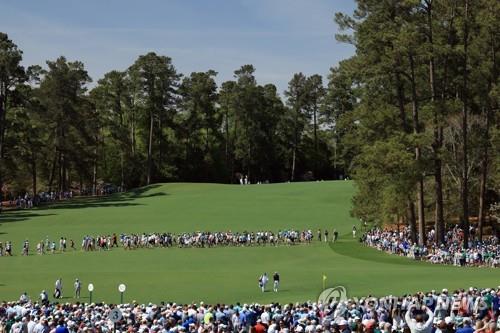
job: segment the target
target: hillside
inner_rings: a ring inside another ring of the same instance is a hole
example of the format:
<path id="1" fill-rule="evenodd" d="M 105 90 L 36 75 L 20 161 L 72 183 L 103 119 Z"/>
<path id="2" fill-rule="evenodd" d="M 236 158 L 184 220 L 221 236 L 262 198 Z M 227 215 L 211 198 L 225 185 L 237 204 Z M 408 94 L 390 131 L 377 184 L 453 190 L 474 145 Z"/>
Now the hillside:
<path id="1" fill-rule="evenodd" d="M 387 255 L 360 245 L 349 233 L 356 221 L 349 216 L 350 200 L 354 190 L 351 182 L 339 181 L 245 186 L 209 184 L 160 184 L 105 198 L 82 199 L 30 211 L 7 212 L 0 217 L 0 241 L 12 240 L 14 245 L 14 257 L 0 257 L 0 299 L 16 299 L 25 290 L 34 298 L 43 288 L 51 292 L 56 278 L 63 277 L 66 296 L 70 297 L 72 281 L 76 278 L 81 279 L 85 287 L 91 281 L 95 286 L 94 301 L 118 302 L 117 284 L 127 283 L 126 301 L 160 302 L 170 300 L 178 302 L 202 301 L 211 302 L 256 302 L 275 301 L 292 302 L 316 298 L 321 291 L 321 276 L 326 273 L 328 286 L 345 285 L 352 296 L 372 294 L 380 295 L 413 292 L 423 288 L 432 289 L 498 285 L 496 270 L 438 266 Z M 311 245 L 200 248 L 162 248 L 127 251 L 121 248 L 109 251 L 93 252 L 70 251 L 58 254 L 21 256 L 22 240 L 30 239 L 33 254 L 36 243 L 47 236 L 56 241 L 62 236 L 75 240 L 78 250 L 83 236 L 114 233 L 173 232 L 204 230 L 217 231 L 234 230 L 277 230 L 286 228 L 311 229 L 316 233 L 317 228 L 339 229 L 341 237 L 337 244 L 315 242 Z M 261 273 L 279 271 L 282 277 L 282 290 L 277 294 L 259 292 L 256 280 Z M 85 290 L 82 295 L 89 296 Z"/>

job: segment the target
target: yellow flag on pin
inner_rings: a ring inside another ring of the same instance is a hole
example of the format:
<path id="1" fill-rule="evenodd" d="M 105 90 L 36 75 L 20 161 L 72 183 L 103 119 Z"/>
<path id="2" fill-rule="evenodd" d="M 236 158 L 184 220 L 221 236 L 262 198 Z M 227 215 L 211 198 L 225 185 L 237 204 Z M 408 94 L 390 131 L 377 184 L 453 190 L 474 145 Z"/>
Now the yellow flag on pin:
<path id="1" fill-rule="evenodd" d="M 323 282 L 322 287 L 323 285 L 323 289 L 324 291 L 326 287 L 325 283 L 327 279 L 327 277 L 324 273 L 323 275 L 322 282 Z"/>

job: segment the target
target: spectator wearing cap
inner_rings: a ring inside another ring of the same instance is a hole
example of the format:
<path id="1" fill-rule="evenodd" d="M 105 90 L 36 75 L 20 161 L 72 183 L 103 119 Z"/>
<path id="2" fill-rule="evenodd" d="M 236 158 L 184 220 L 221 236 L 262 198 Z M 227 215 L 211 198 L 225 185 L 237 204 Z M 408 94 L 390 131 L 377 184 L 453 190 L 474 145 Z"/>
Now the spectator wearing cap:
<path id="1" fill-rule="evenodd" d="M 453 318 L 450 316 L 449 316 L 444 319 L 445 325 L 445 330 L 442 332 L 447 333 L 455 333 L 455 324 Z"/>
<path id="2" fill-rule="evenodd" d="M 427 332 L 425 324 L 431 316 L 415 308 L 425 293 L 419 293 L 414 296 L 406 295 L 395 300 L 393 296 L 377 299 L 371 297 L 323 304 L 311 302 L 279 305 L 275 303 L 266 305 L 250 304 L 229 306 L 218 304 L 212 306 L 201 303 L 185 305 L 170 303 L 138 305 L 135 301 L 130 304 L 117 305 L 122 311 L 124 319 L 116 325 L 117 332 L 129 333 L 237 333 L 262 331 L 259 326 L 264 326 L 264 333 L 355 333 L 406 333 L 417 332 Z M 113 306 L 105 304 L 43 304 L 32 301 L 22 305 L 18 302 L 0 303 L 0 320 L 6 327 L 6 321 L 20 321 L 23 317 L 35 316 L 37 324 L 31 333 L 54 333 L 58 330 L 67 330 L 71 333 L 111 333 L 114 327 L 112 322 L 106 319 Z M 436 325 L 435 333 L 455 333 L 455 326 L 462 333 L 472 332 L 468 328 L 473 319 L 477 321 L 479 312 L 472 312 L 470 320 L 452 305 L 443 314 L 446 318 L 437 318 L 433 321 Z M 443 295 L 453 300 L 452 304 L 465 296 L 470 297 L 472 301 L 483 300 L 488 294 L 497 297 L 491 291 L 498 293 L 500 288 L 490 289 L 471 288 L 467 293 L 464 289 L 454 291 L 451 297 L 447 296 L 447 291 L 443 290 Z M 493 301 L 488 309 L 488 314 L 480 323 L 486 323 L 484 330 L 476 330 L 471 333 L 498 333 L 496 327 L 486 322 L 492 318 Z M 396 312 L 400 317 L 404 317 L 408 310 L 410 318 L 408 325 L 404 319 L 392 327 L 386 324 L 393 322 Z M 14 329 L 2 333 L 17 333 L 19 324 L 14 324 Z M 242 326 L 240 318 L 243 312 L 246 323 Z M 368 313 L 364 322 L 359 319 Z M 206 324 L 205 316 L 212 318 Z M 430 295 L 437 295 L 434 291 Z"/>
<path id="3" fill-rule="evenodd" d="M 256 324 L 253 328 L 255 333 L 266 333 L 267 329 L 267 327 L 263 324 L 261 319 L 258 319 Z"/>
<path id="4" fill-rule="evenodd" d="M 448 290 L 444 288 L 441 294 L 438 298 L 436 303 L 436 307 L 434 313 L 435 316 L 439 319 L 444 319 L 449 312 L 450 308 L 450 299 L 448 295 Z"/>
<path id="5" fill-rule="evenodd" d="M 349 328 L 347 320 L 343 319 L 337 324 L 339 325 L 339 329 L 340 333 L 350 333 L 350 328 Z"/>
<path id="6" fill-rule="evenodd" d="M 424 306 L 422 306 L 422 309 L 425 310 L 428 318 L 425 322 L 423 314 L 416 314 L 415 318 L 411 318 L 411 311 L 415 308 L 415 304 L 411 304 L 408 309 L 405 315 L 405 319 L 407 324 L 411 331 L 411 333 L 431 333 L 434 315 L 431 310 Z"/>
<path id="7" fill-rule="evenodd" d="M 376 323 L 375 319 L 366 319 L 362 321 L 363 329 L 364 329 L 363 331 L 367 333 L 373 333 L 375 329 L 375 325 Z"/>
<path id="8" fill-rule="evenodd" d="M 474 331 L 474 330 L 471 325 L 471 319 L 469 318 L 464 318 L 463 321 L 463 327 L 457 329 L 456 332 L 457 333 L 473 333 Z"/>

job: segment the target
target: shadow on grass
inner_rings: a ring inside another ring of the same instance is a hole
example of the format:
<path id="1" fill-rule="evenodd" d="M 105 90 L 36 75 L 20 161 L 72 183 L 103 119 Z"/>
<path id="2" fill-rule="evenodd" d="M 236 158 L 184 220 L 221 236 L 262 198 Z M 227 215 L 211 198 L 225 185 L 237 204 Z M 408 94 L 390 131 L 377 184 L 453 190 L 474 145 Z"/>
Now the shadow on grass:
<path id="1" fill-rule="evenodd" d="M 342 238 L 334 243 L 332 242 L 329 243 L 330 248 L 337 254 L 355 259 L 395 265 L 413 265 L 418 264 L 425 265 L 429 265 L 428 263 L 394 255 L 389 254 L 369 247 L 353 239 L 342 239 Z M 347 238 L 349 236 L 343 236 Z"/>
<path id="2" fill-rule="evenodd" d="M 162 185 L 152 185 L 148 186 L 132 190 L 128 192 L 121 193 L 117 193 L 107 196 L 95 197 L 75 198 L 71 200 L 63 202 L 44 205 L 36 209 L 38 210 L 55 209 L 69 209 L 84 208 L 107 207 L 121 207 L 143 205 L 141 204 L 131 202 L 138 199 L 153 197 L 164 196 L 169 195 L 164 192 L 158 192 L 147 194 L 147 192 L 156 189 Z"/>
<path id="3" fill-rule="evenodd" d="M 47 210 L 70 209 L 99 208 L 102 207 L 121 207 L 138 206 L 144 204 L 133 202 L 135 200 L 144 198 L 165 196 L 169 194 L 162 192 L 147 193 L 149 192 L 161 186 L 161 185 L 156 184 L 136 189 L 123 193 L 116 193 L 108 196 L 94 197 L 77 197 L 67 201 L 44 204 L 32 210 L 14 210 L 5 212 L 0 215 L 0 227 L 2 223 L 20 222 L 41 216 L 52 216 L 57 214 L 51 213 L 42 213 Z"/>
<path id="4" fill-rule="evenodd" d="M 40 211 L 48 209 L 80 209 L 87 208 L 110 207 L 118 207 L 137 206 L 142 204 L 127 202 L 130 199 L 122 199 L 118 200 L 112 200 L 98 201 L 90 202 L 86 200 L 81 202 L 71 202 L 56 204 L 49 206 L 42 207 L 36 210 Z M 48 215 L 54 215 L 53 213 Z"/>
<path id="5" fill-rule="evenodd" d="M 156 184 L 152 184 L 154 185 L 150 185 L 139 188 L 133 189 L 127 192 L 123 193 L 123 196 L 135 198 L 144 198 L 158 196 L 163 196 L 168 194 L 164 192 L 158 192 L 145 195 L 146 192 L 150 191 L 162 186 L 163 185 Z"/>
<path id="6" fill-rule="evenodd" d="M 3 223 L 7 223 L 18 222 L 30 219 L 35 217 L 42 216 L 53 216 L 57 214 L 44 214 L 38 213 L 37 214 L 35 210 L 31 211 L 13 211 L 5 212 L 0 215 L 0 227 Z M 2 234 L 1 231 L 0 234 Z"/>

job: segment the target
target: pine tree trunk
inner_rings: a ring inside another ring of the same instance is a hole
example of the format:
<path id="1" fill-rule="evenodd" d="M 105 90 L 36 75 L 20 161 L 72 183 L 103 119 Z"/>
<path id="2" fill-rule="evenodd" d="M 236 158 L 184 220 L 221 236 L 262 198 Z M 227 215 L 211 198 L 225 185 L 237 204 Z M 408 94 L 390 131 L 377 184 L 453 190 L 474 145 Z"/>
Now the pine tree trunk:
<path id="1" fill-rule="evenodd" d="M 97 195 L 97 177 L 98 161 L 97 163 L 98 157 L 98 138 L 96 138 L 96 144 L 94 148 L 94 153 L 93 168 L 92 187 L 92 194 L 93 196 Z"/>
<path id="2" fill-rule="evenodd" d="M 431 55 L 429 62 L 429 82 L 431 93 L 431 100 L 433 104 L 433 115 L 434 137 L 434 141 L 432 145 L 433 150 L 434 168 L 435 192 L 435 226 L 436 236 L 435 240 L 436 244 L 444 244 L 444 223 L 442 183 L 442 162 L 440 156 L 440 150 L 442 146 L 442 129 L 439 120 L 439 110 L 436 104 L 436 95 L 435 68 L 434 59 L 433 28 L 433 20 L 432 1 L 426 1 L 427 7 L 428 28 L 429 30 L 428 35 L 429 43 L 431 47 L 430 51 Z"/>
<path id="3" fill-rule="evenodd" d="M 425 220 L 424 209 L 425 205 L 424 200 L 424 182 L 423 177 L 421 177 L 418 182 L 417 197 L 417 201 L 418 221 L 419 243 L 422 246 L 426 244 L 426 237 Z M 418 151 L 417 155 L 418 157 L 420 153 Z"/>
<path id="4" fill-rule="evenodd" d="M 434 163 L 434 169 L 435 191 L 435 222 L 436 238 L 435 240 L 437 244 L 443 244 L 445 240 L 444 239 L 445 227 L 443 205 L 443 194 L 442 171 L 442 163 L 441 159 L 435 156 Z"/>
<path id="5" fill-rule="evenodd" d="M 63 191 L 64 191 L 68 190 L 69 186 L 68 185 L 68 178 L 67 163 L 66 154 L 63 154 L 63 168 L 62 170 L 63 174 L 62 180 L 63 178 Z"/>
<path id="6" fill-rule="evenodd" d="M 162 125 L 162 118 L 161 113 L 158 120 L 158 157 L 157 164 L 161 170 L 163 158 L 163 144 Z"/>
<path id="7" fill-rule="evenodd" d="M 131 132 L 131 153 L 133 157 L 135 156 L 136 146 L 136 140 L 135 115 L 135 111 L 132 111 Z"/>
<path id="8" fill-rule="evenodd" d="M 418 224 L 419 240 L 418 238 L 419 245 L 425 245 L 426 243 L 425 223 L 424 202 L 424 181 L 423 176 L 421 173 L 417 182 L 417 202 Z M 412 108 L 413 122 L 413 128 L 414 134 L 420 134 L 419 117 L 419 111 L 417 98 L 414 59 L 412 52 L 409 55 L 411 74 Z M 421 150 L 418 144 L 415 148 L 415 158 L 417 162 L 417 168 L 419 162 L 421 158 Z"/>
<path id="9" fill-rule="evenodd" d="M 401 126 L 403 130 L 405 133 L 409 133 L 410 131 L 406 118 L 405 105 L 404 82 L 401 78 L 401 76 L 397 69 L 396 71 L 395 75 L 395 79 L 397 94 L 399 113 L 400 120 L 401 122 Z M 399 68 L 401 61 L 398 56 L 396 60 L 396 67 Z"/>
<path id="10" fill-rule="evenodd" d="M 82 195 L 82 191 L 84 186 L 83 183 L 83 175 L 81 171 L 79 173 L 79 182 L 80 196 Z"/>
<path id="11" fill-rule="evenodd" d="M 410 237 L 413 243 L 417 243 L 417 237 L 415 209 L 413 201 L 409 196 L 407 199 L 407 204 L 408 216 L 407 218 L 410 229 Z"/>
<path id="12" fill-rule="evenodd" d="M 489 144 L 490 118 L 490 114 L 489 110 L 486 110 L 485 113 L 486 120 L 484 136 L 483 157 L 482 155 L 481 167 L 480 184 L 479 203 L 478 226 L 479 232 L 478 236 L 480 241 L 482 241 L 484 224 L 485 220 L 485 202 L 487 178 L 488 174 L 489 154 Z"/>
<path id="13" fill-rule="evenodd" d="M 489 154 L 490 136 L 489 138 L 490 124 L 490 118 L 492 114 L 492 109 L 495 109 L 494 102 L 490 100 L 488 105 L 484 112 L 486 120 L 484 138 L 483 155 L 481 165 L 480 191 L 479 200 L 479 211 L 478 218 L 479 240 L 482 241 L 484 224 L 485 222 L 485 209 L 486 211 L 485 203 L 486 187 L 488 174 Z M 496 57 L 495 40 L 495 36 L 493 32 L 490 35 L 491 56 L 492 64 L 492 78 L 488 85 L 488 91 L 491 91 L 492 87 L 492 82 L 497 82 L 498 78 L 498 69 Z"/>
<path id="14" fill-rule="evenodd" d="M 55 172 L 57 160 L 58 153 L 57 150 L 57 145 L 55 148 L 51 171 L 49 176 L 48 187 L 49 192 L 52 192 L 52 189 L 55 176 Z"/>
<path id="15" fill-rule="evenodd" d="M 124 191 L 125 184 L 124 183 L 124 153 L 122 150 L 120 158 L 121 176 L 121 191 Z"/>
<path id="16" fill-rule="evenodd" d="M 247 163 L 247 172 L 248 182 L 250 182 L 251 172 L 251 161 L 252 157 L 251 152 L 251 142 L 249 139 L 247 150 L 247 154 L 248 158 Z M 247 137 L 249 137 L 248 134 L 248 127 L 247 130 Z"/>
<path id="17" fill-rule="evenodd" d="M 313 115 L 314 135 L 314 149 L 315 153 L 314 160 L 314 176 L 317 180 L 318 175 L 317 172 L 318 172 L 317 168 L 318 150 L 318 146 L 317 127 L 317 108 L 315 105 Z"/>
<path id="18" fill-rule="evenodd" d="M 61 150 L 59 150 L 58 155 L 58 192 L 62 192 L 62 160 L 63 162 L 62 154 Z"/>
<path id="19" fill-rule="evenodd" d="M 486 190 L 487 172 L 488 156 L 487 147 L 485 147 L 481 168 L 480 185 L 479 202 L 478 225 L 479 233 L 478 235 L 479 241 L 482 241 L 483 236 L 483 232 L 485 217 L 485 196 Z"/>
<path id="20" fill-rule="evenodd" d="M 32 152 L 31 166 L 32 180 L 32 185 L 33 195 L 34 197 L 37 193 L 37 171 L 36 160 L 33 153 Z"/>
<path id="21" fill-rule="evenodd" d="M 461 188 L 462 212 L 462 225 L 464 233 L 464 247 L 468 249 L 469 235 L 469 218 L 468 195 L 468 127 L 468 72 L 467 68 L 468 62 L 468 0 L 465 0 L 464 27 L 464 35 L 463 39 L 464 43 L 463 77 L 462 106 L 462 137 L 463 143 L 462 147 L 463 159 L 462 163 Z"/>
<path id="22" fill-rule="evenodd" d="M 5 119 L 6 119 L 5 115 L 6 111 L 5 100 L 6 99 L 4 96 L 2 87 L 0 87 L 0 166 L 3 165 L 4 147 L 4 135 Z M 0 205 L 3 199 L 3 171 L 1 167 L 0 168 Z"/>
<path id="23" fill-rule="evenodd" d="M 149 139 L 148 147 L 147 166 L 147 178 L 146 183 L 147 185 L 151 184 L 152 163 L 152 154 L 153 134 L 154 124 L 153 113 L 154 112 L 150 111 L 150 118 Z"/>
<path id="24" fill-rule="evenodd" d="M 7 90 L 4 83 L 2 86 L 0 86 L 0 161 L 4 158 L 5 152 L 5 128 L 6 123 L 7 101 Z"/>
<path id="25" fill-rule="evenodd" d="M 232 180 L 231 171 L 232 173 L 231 167 L 229 164 L 229 119 L 228 112 L 226 109 L 225 116 L 225 161 L 227 172 L 229 172 L 228 178 L 228 182 L 232 184 Z"/>
<path id="26" fill-rule="evenodd" d="M 398 103 L 399 109 L 399 114 L 402 128 L 405 133 L 409 133 L 411 130 L 407 123 L 405 110 L 405 106 L 404 83 L 399 73 L 396 71 L 395 77 L 396 81 Z M 417 243 L 417 226 L 415 210 L 415 206 L 413 201 L 408 195 L 407 202 L 407 220 L 409 225 L 410 231 L 410 237 L 413 243 Z M 423 216 L 421 216 L 421 212 L 423 212 L 423 209 L 420 203 L 423 203 L 423 194 L 420 194 L 420 190 L 423 190 L 423 183 L 421 187 L 419 181 L 419 193 L 418 198 L 422 197 L 422 200 L 419 200 L 419 233 L 420 235 L 421 225 L 420 221 L 423 220 Z M 416 120 L 416 124 L 418 124 L 418 114 L 416 113 L 417 109 L 416 110 L 417 105 L 413 103 L 413 111 L 414 121 Z M 416 90 L 411 89 L 413 90 L 413 101 L 416 102 Z M 417 147 L 416 152 L 416 157 L 420 155 L 420 151 Z M 399 66 L 401 60 L 397 58 L 396 66 Z M 418 129 L 418 126 L 413 126 Z M 415 119 L 416 115 L 417 119 Z"/>
<path id="27" fill-rule="evenodd" d="M 60 135 L 58 143 L 59 147 L 59 153 L 58 174 L 58 179 L 59 183 L 58 186 L 59 196 L 64 190 L 64 181 L 65 183 L 64 176 L 64 164 L 65 154 L 63 144 L 65 144 L 65 137 L 63 125 L 59 124 L 60 131 Z"/>

